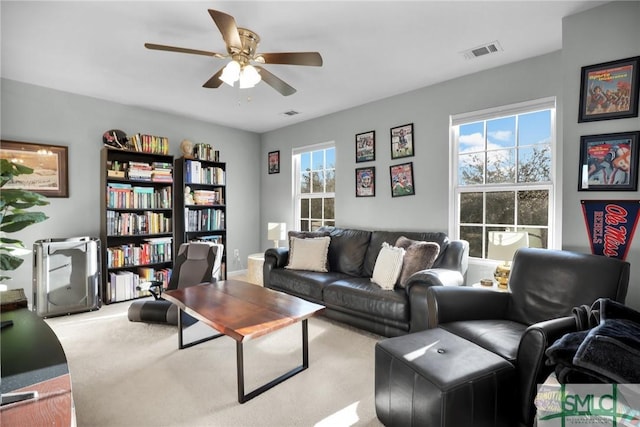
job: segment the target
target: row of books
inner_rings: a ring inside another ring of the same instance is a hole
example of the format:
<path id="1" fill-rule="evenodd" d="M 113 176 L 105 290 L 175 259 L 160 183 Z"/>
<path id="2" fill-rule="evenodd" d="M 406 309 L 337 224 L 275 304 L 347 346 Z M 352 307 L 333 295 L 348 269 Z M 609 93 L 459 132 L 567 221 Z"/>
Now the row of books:
<path id="1" fill-rule="evenodd" d="M 128 244 L 117 246 L 107 248 L 107 264 L 108 268 L 116 268 L 152 264 L 172 261 L 172 238 L 160 238 L 158 239 L 145 239 L 146 243 L 137 244 Z"/>
<path id="2" fill-rule="evenodd" d="M 217 209 L 201 209 L 193 210 L 186 208 L 185 211 L 186 231 L 203 231 L 222 230 L 225 228 L 224 217 L 225 214 L 223 210 Z"/>
<path id="3" fill-rule="evenodd" d="M 194 144 L 193 152 L 193 156 L 197 159 L 210 161 L 219 162 L 219 151 L 214 149 L 210 144 L 200 143 Z"/>
<path id="4" fill-rule="evenodd" d="M 107 183 L 107 208 L 112 209 L 172 209 L 172 187 L 170 186 L 159 188 L 150 187 L 132 186 L 131 184 L 117 183 Z"/>
<path id="5" fill-rule="evenodd" d="M 167 155 L 169 152 L 169 141 L 167 137 L 144 134 L 137 133 L 129 137 L 129 149 L 134 151 L 157 154 L 162 154 Z"/>
<path id="6" fill-rule="evenodd" d="M 193 195 L 194 204 L 199 205 L 219 205 L 224 204 L 222 189 L 217 189 L 213 190 L 194 190 Z"/>
<path id="7" fill-rule="evenodd" d="M 160 162 L 144 163 L 146 162 L 129 161 L 127 171 L 127 176 L 130 180 L 154 182 L 166 182 L 170 183 L 174 181 L 172 176 L 173 166 L 169 163 Z"/>
<path id="8" fill-rule="evenodd" d="M 225 185 L 225 170 L 219 167 L 209 166 L 203 166 L 201 162 L 196 160 L 187 160 L 185 166 L 185 179 L 186 183 L 197 184 L 208 184 Z"/>
<path id="9" fill-rule="evenodd" d="M 166 216 L 162 213 L 147 211 L 140 213 L 123 212 L 111 211 L 107 211 L 106 216 L 106 227 L 107 235 L 114 236 L 120 236 L 170 233 L 172 229 L 171 223 L 173 218 Z"/>
<path id="10" fill-rule="evenodd" d="M 163 269 L 147 271 L 143 271 L 139 269 L 138 273 L 130 271 L 109 272 L 109 282 L 107 288 L 107 300 L 113 302 L 123 301 L 150 295 L 149 289 L 150 280 L 157 280 L 163 282 L 163 288 L 167 287 L 171 274 L 171 269 Z"/>

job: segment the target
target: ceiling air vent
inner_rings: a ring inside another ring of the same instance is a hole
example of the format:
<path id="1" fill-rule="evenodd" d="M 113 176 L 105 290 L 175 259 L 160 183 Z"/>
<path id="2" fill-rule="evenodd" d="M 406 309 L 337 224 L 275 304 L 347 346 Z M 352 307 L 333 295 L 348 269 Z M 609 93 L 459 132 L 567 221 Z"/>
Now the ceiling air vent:
<path id="1" fill-rule="evenodd" d="M 285 112 L 282 114 L 289 116 L 293 116 L 298 114 L 300 113 L 294 110 L 290 110 Z"/>
<path id="2" fill-rule="evenodd" d="M 462 52 L 466 60 L 467 59 L 473 59 L 482 56 L 498 52 L 503 50 L 498 41 L 493 41 L 495 42 L 488 43 Z"/>

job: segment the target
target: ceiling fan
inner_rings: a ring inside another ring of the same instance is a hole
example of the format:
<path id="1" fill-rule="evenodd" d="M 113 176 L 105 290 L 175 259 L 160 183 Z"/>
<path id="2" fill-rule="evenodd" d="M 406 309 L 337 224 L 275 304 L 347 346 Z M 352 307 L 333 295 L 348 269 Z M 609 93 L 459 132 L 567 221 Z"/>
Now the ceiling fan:
<path id="1" fill-rule="evenodd" d="M 260 65 L 252 64 L 282 64 L 289 65 L 322 66 L 323 62 L 321 55 L 317 52 L 256 53 L 260 38 L 254 31 L 237 27 L 234 17 L 220 11 L 209 9 L 208 11 L 221 33 L 226 45 L 227 55 L 214 52 L 149 43 L 145 43 L 145 47 L 149 49 L 201 55 L 223 59 L 229 57 L 233 60 L 215 73 L 202 87 L 209 88 L 218 88 L 223 82 L 233 86 L 237 80 L 241 89 L 255 86 L 260 80 L 264 81 L 284 96 L 290 96 L 297 90 Z"/>

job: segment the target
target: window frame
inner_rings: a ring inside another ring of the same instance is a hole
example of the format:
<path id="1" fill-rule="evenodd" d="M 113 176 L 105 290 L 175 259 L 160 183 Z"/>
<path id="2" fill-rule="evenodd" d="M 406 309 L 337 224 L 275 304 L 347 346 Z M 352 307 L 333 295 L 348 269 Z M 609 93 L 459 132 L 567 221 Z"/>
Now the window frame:
<path id="1" fill-rule="evenodd" d="M 560 168 L 556 126 L 557 106 L 555 97 L 545 98 L 460 114 L 450 116 L 450 138 L 449 145 L 450 149 L 449 198 L 449 210 L 452 214 L 449 218 L 449 234 L 454 239 L 460 239 L 460 194 L 465 193 L 529 190 L 549 190 L 548 223 L 548 235 L 547 248 L 556 249 L 561 247 L 561 200 L 562 189 L 561 182 L 558 178 L 561 174 Z M 460 187 L 459 178 L 458 150 L 459 146 L 459 129 L 461 125 L 482 121 L 489 121 L 504 117 L 531 113 L 544 110 L 550 110 L 550 149 L 551 161 L 549 182 L 538 183 L 477 184 Z M 483 258 L 469 256 L 471 260 L 478 263 L 494 262 L 486 257 L 484 246 L 482 252 Z M 492 227 L 483 216 L 482 227 Z M 514 219 L 517 227 L 518 218 Z"/>
<path id="2" fill-rule="evenodd" d="M 318 198 L 322 199 L 327 198 L 333 198 L 334 202 L 334 218 L 330 219 L 335 225 L 335 183 L 333 192 L 311 193 L 301 193 L 301 154 L 330 149 L 334 149 L 334 155 L 337 157 L 335 141 L 322 143 L 296 148 L 292 150 L 292 163 L 293 203 L 293 216 L 294 230 L 300 231 L 301 217 L 301 213 L 300 206 L 302 198 L 309 198 L 313 199 Z M 324 217 L 324 206 L 322 211 L 322 222 L 327 221 Z M 334 163 L 334 181 L 337 168 Z M 325 168 L 326 171 L 326 163 Z"/>

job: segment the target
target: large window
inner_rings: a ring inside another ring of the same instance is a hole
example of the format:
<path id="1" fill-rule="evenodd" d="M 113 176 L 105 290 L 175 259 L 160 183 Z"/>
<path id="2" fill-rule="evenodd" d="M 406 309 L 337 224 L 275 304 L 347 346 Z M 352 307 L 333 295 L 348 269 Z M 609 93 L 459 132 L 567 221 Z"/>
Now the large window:
<path id="1" fill-rule="evenodd" d="M 452 189 L 454 211 L 453 234 L 458 238 L 470 241 L 470 257 L 487 258 L 488 239 L 491 232 L 500 231 L 527 232 L 529 239 L 529 246 L 545 248 L 554 247 L 554 207 L 555 193 L 554 189 L 555 111 L 555 99 L 550 98 L 452 117 L 453 168 Z"/>
<path id="2" fill-rule="evenodd" d="M 335 226 L 335 144 L 325 144 L 316 146 L 302 148 L 294 151 L 293 158 L 294 172 L 295 216 L 299 231 L 312 231 L 324 225 Z"/>

